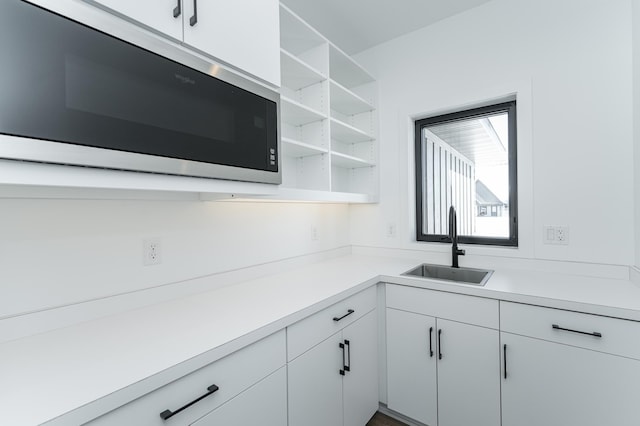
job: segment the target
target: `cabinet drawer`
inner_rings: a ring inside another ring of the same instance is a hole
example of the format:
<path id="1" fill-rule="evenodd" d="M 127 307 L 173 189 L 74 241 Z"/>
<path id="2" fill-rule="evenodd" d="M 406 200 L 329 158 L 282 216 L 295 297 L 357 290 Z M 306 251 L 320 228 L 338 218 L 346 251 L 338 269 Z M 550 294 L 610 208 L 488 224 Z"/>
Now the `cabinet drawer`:
<path id="1" fill-rule="evenodd" d="M 189 424 L 205 415 L 278 369 L 285 365 L 286 343 L 284 331 L 281 331 L 242 349 L 133 401 L 88 423 L 92 426 L 105 425 L 126 425 L 165 426 Z M 159 415 L 166 410 L 175 411 L 207 393 L 207 388 L 214 384 L 218 386 L 218 390 L 182 411 L 165 420 Z"/>
<path id="2" fill-rule="evenodd" d="M 284 366 L 277 371 L 196 422 L 191 426 L 241 426 L 254 425 L 287 426 L 287 395 L 286 368 Z"/>
<path id="3" fill-rule="evenodd" d="M 288 359 L 289 361 L 297 357 L 309 349 L 345 327 L 375 308 L 377 303 L 377 294 L 376 287 L 373 286 L 302 320 L 287 328 L 287 335 Z"/>
<path id="4" fill-rule="evenodd" d="M 500 302 L 500 323 L 501 331 L 542 339 L 550 341 L 632 358 L 640 359 L 640 342 L 637 338 L 640 333 L 640 322 L 612 318 L 595 315 L 509 302 Z"/>
<path id="5" fill-rule="evenodd" d="M 495 329 L 499 328 L 499 301 L 478 297 L 431 290 L 407 286 L 387 284 L 386 289 L 386 306 L 392 308 L 436 317 Z"/>

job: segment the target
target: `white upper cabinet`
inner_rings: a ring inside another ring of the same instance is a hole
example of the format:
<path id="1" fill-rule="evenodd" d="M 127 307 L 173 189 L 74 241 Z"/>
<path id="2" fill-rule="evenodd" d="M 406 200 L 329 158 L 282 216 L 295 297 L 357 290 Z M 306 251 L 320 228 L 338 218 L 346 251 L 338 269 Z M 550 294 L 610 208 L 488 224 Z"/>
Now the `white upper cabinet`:
<path id="1" fill-rule="evenodd" d="M 207 55 L 268 82 L 276 86 L 280 86 L 280 68 L 279 5 L 277 0 L 236 0 L 232 1 L 214 0 L 139 0 L 135 1 L 123 0 L 87 0 L 91 3 L 98 4 L 143 25 L 177 40 Z"/>
<path id="2" fill-rule="evenodd" d="M 182 0 L 139 0 L 135 1 L 117 0 L 86 0 L 91 3 L 96 3 L 114 11 L 142 24 L 178 40 L 182 40 L 183 18 Z"/>
<path id="3" fill-rule="evenodd" d="M 279 4 L 277 0 L 183 0 L 184 10 L 184 43 L 210 54 L 247 72 L 278 86 L 280 85 L 279 13 Z"/>

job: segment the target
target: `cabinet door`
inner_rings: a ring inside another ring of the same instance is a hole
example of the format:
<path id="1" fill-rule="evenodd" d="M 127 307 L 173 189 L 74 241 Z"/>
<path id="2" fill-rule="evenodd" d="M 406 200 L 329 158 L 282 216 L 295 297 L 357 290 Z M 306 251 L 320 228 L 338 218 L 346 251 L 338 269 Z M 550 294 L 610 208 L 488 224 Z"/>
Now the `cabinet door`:
<path id="1" fill-rule="evenodd" d="M 410 312 L 387 308 L 387 377 L 388 407 L 393 410 L 427 425 L 437 425 L 436 339 L 436 323 L 435 318 Z"/>
<path id="2" fill-rule="evenodd" d="M 360 426 L 365 425 L 378 409 L 378 361 L 377 352 L 378 348 L 377 341 L 377 312 L 375 309 L 343 330 L 343 340 L 346 346 L 349 370 L 344 374 L 343 383 L 344 426 Z"/>
<path id="3" fill-rule="evenodd" d="M 178 40 L 182 40 L 183 17 L 182 2 L 187 0 L 138 0 L 134 1 L 128 0 L 91 0 L 90 2 L 99 4 L 118 13 Z"/>
<path id="4" fill-rule="evenodd" d="M 237 426 L 258 425 L 287 426 L 286 385 L 286 366 L 278 370 L 198 421 L 192 426 Z"/>
<path id="5" fill-rule="evenodd" d="M 288 364 L 288 392 L 289 426 L 341 426 L 343 422 L 343 411 L 342 376 L 338 371 L 343 367 L 342 360 L 342 349 L 338 346 L 341 342 L 341 332 L 338 332 L 295 359 Z"/>
<path id="6" fill-rule="evenodd" d="M 185 11 L 184 16 L 184 42 L 197 49 L 278 86 L 280 82 L 279 27 L 279 2 L 275 0 L 201 0 L 196 3 L 194 0 L 184 0 Z M 192 26 L 192 19 L 197 15 L 197 22 Z M 197 4 L 197 14 L 195 12 L 194 4 Z"/>
<path id="7" fill-rule="evenodd" d="M 500 424 L 500 374 L 499 331 L 490 329 L 437 318 L 438 340 L 438 426 L 483 425 L 491 426 Z"/>
<path id="8" fill-rule="evenodd" d="M 501 333 L 501 343 L 507 345 L 506 352 L 507 379 L 502 379 L 502 426 L 601 426 L 605 425 L 634 426 L 639 425 L 638 402 L 640 398 L 640 361 L 575 347 L 506 333 Z"/>

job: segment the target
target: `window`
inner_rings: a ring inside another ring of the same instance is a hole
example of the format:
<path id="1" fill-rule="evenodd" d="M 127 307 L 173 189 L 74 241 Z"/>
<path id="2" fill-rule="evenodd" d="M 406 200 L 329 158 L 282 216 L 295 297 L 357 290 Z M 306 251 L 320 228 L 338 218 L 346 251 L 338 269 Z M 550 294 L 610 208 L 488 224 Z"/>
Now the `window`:
<path id="1" fill-rule="evenodd" d="M 511 246 L 518 246 L 517 226 L 516 100 L 423 119 L 415 121 L 416 204 L 417 241 L 451 242 L 448 233 L 448 212 L 450 206 L 454 206 L 457 213 L 457 228 L 460 243 Z"/>

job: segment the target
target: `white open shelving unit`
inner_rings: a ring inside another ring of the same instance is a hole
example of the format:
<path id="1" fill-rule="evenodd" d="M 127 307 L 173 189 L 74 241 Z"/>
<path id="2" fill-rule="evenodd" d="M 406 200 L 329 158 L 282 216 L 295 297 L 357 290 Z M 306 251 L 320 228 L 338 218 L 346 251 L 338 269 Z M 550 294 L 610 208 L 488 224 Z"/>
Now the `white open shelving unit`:
<path id="1" fill-rule="evenodd" d="M 283 180 L 279 193 L 265 198 L 364 203 L 376 202 L 378 193 L 376 83 L 373 77 L 357 63 L 288 8 L 280 4 L 281 43 L 281 117 L 282 147 L 281 151 Z"/>

